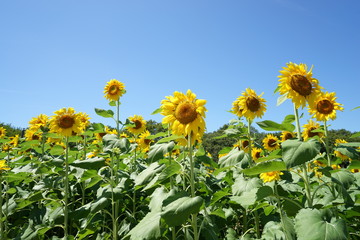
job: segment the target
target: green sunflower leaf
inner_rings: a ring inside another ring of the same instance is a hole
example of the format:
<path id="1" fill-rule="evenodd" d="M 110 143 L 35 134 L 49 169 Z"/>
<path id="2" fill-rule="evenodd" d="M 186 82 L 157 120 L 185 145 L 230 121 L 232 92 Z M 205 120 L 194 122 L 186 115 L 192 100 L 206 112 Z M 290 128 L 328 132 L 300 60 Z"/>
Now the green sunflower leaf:
<path id="1" fill-rule="evenodd" d="M 190 215 L 191 214 L 198 213 L 204 201 L 201 197 L 197 196 L 192 198 L 190 197 L 182 197 L 170 203 L 164 207 L 161 216 L 169 226 L 178 226 L 186 222 Z"/>
<path id="2" fill-rule="evenodd" d="M 112 118 L 114 116 L 114 112 L 111 110 L 107 110 L 96 108 L 95 109 L 96 114 L 105 118 Z"/>
<path id="3" fill-rule="evenodd" d="M 293 132 L 295 128 L 296 127 L 292 124 L 288 122 L 287 122 L 280 124 L 270 120 L 264 120 L 266 121 L 257 122 L 257 125 L 263 129 L 267 131 L 286 131 Z M 291 120 L 286 120 L 289 121 Z"/>
<path id="4" fill-rule="evenodd" d="M 287 168 L 291 168 L 302 164 L 307 162 L 311 160 L 320 152 L 321 144 L 317 141 L 313 139 L 310 140 L 305 142 L 300 141 L 296 139 L 292 140 L 293 139 L 289 139 L 287 140 L 281 144 L 282 146 L 282 151 L 283 159 L 285 163 Z"/>
<path id="5" fill-rule="evenodd" d="M 340 218 L 333 217 L 330 210 L 306 209 L 301 209 L 295 218 L 295 229 L 298 239 L 299 240 L 344 240 L 348 239 L 348 234 L 345 221 Z"/>

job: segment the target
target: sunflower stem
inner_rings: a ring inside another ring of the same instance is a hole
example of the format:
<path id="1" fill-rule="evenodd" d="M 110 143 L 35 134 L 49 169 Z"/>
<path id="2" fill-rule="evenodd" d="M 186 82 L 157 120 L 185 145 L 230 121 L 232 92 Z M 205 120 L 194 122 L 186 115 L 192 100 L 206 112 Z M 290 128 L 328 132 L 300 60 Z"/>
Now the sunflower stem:
<path id="1" fill-rule="evenodd" d="M 120 104 L 120 100 L 118 99 L 116 103 L 116 108 L 117 106 L 116 113 L 116 125 L 117 135 L 119 138 L 120 134 L 119 119 Z"/>
<path id="2" fill-rule="evenodd" d="M 329 149 L 329 143 L 328 134 L 327 123 L 325 119 L 324 123 L 325 139 L 325 145 L 327 158 L 328 164 L 328 166 L 331 166 L 331 159 Z"/>
<path id="3" fill-rule="evenodd" d="M 65 158 L 65 197 L 64 216 L 64 239 L 68 239 L 68 206 L 69 188 L 69 183 L 68 174 L 69 170 L 68 159 L 68 152 L 69 146 L 68 137 L 66 137 L 65 143 L 66 141 Z"/>
<path id="4" fill-rule="evenodd" d="M 191 193 L 191 197 L 194 198 L 195 196 L 195 184 L 194 169 L 194 165 L 192 148 L 191 139 L 191 132 L 188 136 L 188 148 L 190 163 L 190 181 Z M 197 214 L 196 213 L 192 214 L 192 223 L 194 234 L 194 240 L 198 240 L 199 235 L 198 237 L 197 220 Z"/>
<path id="5" fill-rule="evenodd" d="M 249 146 L 248 144 L 249 154 L 249 158 L 250 166 L 251 168 L 254 164 L 253 160 L 252 159 L 252 153 L 251 155 L 252 149 L 251 133 L 251 120 L 252 119 L 248 118 L 248 138 Z"/>
<path id="6" fill-rule="evenodd" d="M 301 137 L 300 122 L 299 118 L 298 109 L 297 110 L 295 103 L 294 105 L 294 111 L 296 123 L 297 137 L 300 141 L 302 140 Z"/>
<path id="7" fill-rule="evenodd" d="M 279 211 L 281 222 L 282 227 L 284 232 L 285 238 L 285 240 L 289 239 L 288 238 L 287 234 L 286 227 L 284 220 L 283 212 L 281 202 L 279 198 L 278 197 L 276 197 L 276 201 L 277 201 L 279 207 Z M 274 188 L 274 192 L 276 196 L 278 196 L 279 196 L 277 189 L 277 183 L 275 180 Z"/>

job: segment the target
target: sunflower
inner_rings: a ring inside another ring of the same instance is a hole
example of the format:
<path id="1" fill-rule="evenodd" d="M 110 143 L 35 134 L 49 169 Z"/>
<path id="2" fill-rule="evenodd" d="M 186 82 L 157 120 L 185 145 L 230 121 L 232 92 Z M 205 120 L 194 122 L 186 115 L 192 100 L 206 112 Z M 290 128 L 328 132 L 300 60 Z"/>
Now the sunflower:
<path id="1" fill-rule="evenodd" d="M 264 183 L 269 182 L 275 181 L 276 180 L 280 180 L 280 175 L 282 175 L 284 174 L 280 171 L 274 171 L 270 172 L 262 173 L 261 172 L 260 177 L 263 181 Z"/>
<path id="2" fill-rule="evenodd" d="M 330 119 L 334 120 L 335 118 L 336 120 L 336 111 L 338 110 L 342 111 L 343 109 L 342 104 L 340 104 L 335 101 L 338 97 L 335 97 L 335 92 L 330 93 L 326 92 L 320 92 L 312 102 L 309 102 L 309 107 L 308 111 L 312 117 L 317 119 L 317 121 L 326 121 Z"/>
<path id="3" fill-rule="evenodd" d="M 74 108 L 63 108 L 59 110 L 54 112 L 55 114 L 50 120 L 50 131 L 56 133 L 57 133 L 63 136 L 67 136 L 68 137 L 73 135 L 73 133 L 77 134 L 82 133 L 84 129 L 84 125 L 81 121 L 80 116 L 77 112 L 76 114 Z"/>
<path id="4" fill-rule="evenodd" d="M 11 169 L 7 166 L 6 161 L 7 160 L 0 160 L 0 171 L 3 170 L 9 170 Z"/>
<path id="5" fill-rule="evenodd" d="M 6 134 L 6 129 L 4 127 L 0 127 L 0 138 L 4 138 Z"/>
<path id="6" fill-rule="evenodd" d="M 29 122 L 29 129 L 31 129 L 37 131 L 39 128 L 44 127 L 48 124 L 49 117 L 48 116 L 44 114 L 41 114 L 36 117 L 32 118 Z"/>
<path id="7" fill-rule="evenodd" d="M 294 132 L 286 131 L 282 131 L 281 137 L 281 141 L 283 142 L 287 140 L 288 139 L 296 138 L 296 134 Z"/>
<path id="8" fill-rule="evenodd" d="M 79 118 L 83 128 L 84 129 L 90 125 L 90 118 L 88 114 L 81 112 L 79 112 L 78 115 Z"/>
<path id="9" fill-rule="evenodd" d="M 287 63 L 287 67 L 283 67 L 283 70 L 280 71 L 281 75 L 277 77 L 279 77 L 279 91 L 281 95 L 287 94 L 287 98 L 290 98 L 293 102 L 297 108 L 306 106 L 306 101 L 314 98 L 319 92 L 321 87 L 318 84 L 318 80 L 312 77 L 312 69 L 307 70 L 307 65 L 302 63 L 296 64 L 291 62 Z"/>
<path id="10" fill-rule="evenodd" d="M 265 99 L 262 98 L 263 93 L 259 95 L 257 95 L 255 91 L 249 88 L 247 88 L 245 92 L 242 93 L 242 96 L 238 97 L 233 103 L 232 112 L 238 116 L 240 117 L 244 116 L 247 119 L 252 120 L 256 117 L 257 117 L 261 118 L 266 110 Z"/>
<path id="11" fill-rule="evenodd" d="M 271 151 L 275 150 L 280 148 L 279 140 L 278 137 L 275 136 L 271 134 L 268 134 L 263 140 L 263 145 L 266 150 Z"/>
<path id="12" fill-rule="evenodd" d="M 342 160 L 344 161 L 347 160 L 351 160 L 348 156 L 341 153 L 340 151 L 334 150 L 334 154 Z M 342 139 L 335 139 L 335 146 L 338 146 L 343 143 L 347 143 L 348 142 Z"/>
<path id="13" fill-rule="evenodd" d="M 16 136 L 10 137 L 10 141 L 9 144 L 13 147 L 17 147 L 18 145 L 19 139 L 19 135 L 14 135 Z"/>
<path id="14" fill-rule="evenodd" d="M 320 130 L 320 124 L 311 120 L 309 120 L 307 124 L 303 125 L 304 131 L 303 129 L 302 136 L 305 142 L 307 140 L 310 138 L 317 136 L 320 138 L 322 138 L 324 135 L 324 133 L 320 131 L 313 131 L 316 130 Z"/>
<path id="15" fill-rule="evenodd" d="M 259 157 L 260 159 L 263 151 L 261 148 L 258 148 L 254 147 L 253 149 L 252 147 L 252 151 L 251 155 L 253 160 L 255 161 L 259 159 Z"/>
<path id="16" fill-rule="evenodd" d="M 111 79 L 107 84 L 104 89 L 105 98 L 111 101 L 118 101 L 121 96 L 126 92 L 125 89 L 125 87 L 123 83 L 115 79 Z"/>
<path id="17" fill-rule="evenodd" d="M 145 130 L 147 131 L 145 131 L 141 134 L 140 134 L 138 139 L 136 141 L 140 150 L 143 152 L 148 152 L 150 147 L 151 142 L 153 142 L 152 140 L 147 138 L 148 137 L 151 135 L 149 131 Z"/>
<path id="18" fill-rule="evenodd" d="M 129 117 L 129 120 L 136 126 L 128 126 L 126 129 L 131 133 L 135 135 L 137 135 L 143 132 L 146 128 L 146 121 L 142 118 L 144 117 L 137 115 L 132 116 L 134 117 Z"/>
<path id="19" fill-rule="evenodd" d="M 205 121 L 204 121 L 206 109 L 204 105 L 206 104 L 206 100 L 200 99 L 196 99 L 196 95 L 189 90 L 188 89 L 186 95 L 180 92 L 174 92 L 174 96 L 168 96 L 163 100 L 161 102 L 161 114 L 165 116 L 162 120 L 162 124 L 169 124 L 171 130 L 174 135 L 184 136 L 191 139 L 191 143 L 193 146 L 196 140 L 200 141 L 204 133 L 205 129 Z"/>
<path id="20" fill-rule="evenodd" d="M 38 132 L 34 129 L 30 128 L 26 130 L 25 133 L 25 137 L 26 141 L 35 140 L 41 140 L 41 134 L 37 133 Z"/>
<path id="21" fill-rule="evenodd" d="M 121 133 L 119 137 L 121 138 L 125 138 L 129 139 L 129 137 L 126 133 L 122 132 L 124 133 Z"/>

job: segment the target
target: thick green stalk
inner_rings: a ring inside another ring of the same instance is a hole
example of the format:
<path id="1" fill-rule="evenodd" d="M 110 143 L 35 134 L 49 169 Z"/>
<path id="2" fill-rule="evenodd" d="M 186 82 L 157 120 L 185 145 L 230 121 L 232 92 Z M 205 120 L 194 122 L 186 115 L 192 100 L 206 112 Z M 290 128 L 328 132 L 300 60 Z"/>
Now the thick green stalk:
<path id="1" fill-rule="evenodd" d="M 117 135 L 119 138 L 120 134 L 119 121 L 120 102 L 120 100 L 117 100 L 116 105 L 117 109 L 116 114 L 116 123 Z"/>
<path id="2" fill-rule="evenodd" d="M 278 197 L 279 196 L 277 190 L 277 184 L 275 181 L 274 188 L 274 192 L 276 196 L 276 200 L 277 202 L 279 207 L 279 211 L 281 222 L 282 227 L 284 232 L 285 238 L 285 240 L 289 239 L 288 238 L 286 229 L 286 225 L 285 225 L 283 213 L 282 208 L 281 202 Z"/>
<path id="3" fill-rule="evenodd" d="M 191 197 L 195 197 L 195 184 L 194 167 L 193 154 L 191 142 L 191 132 L 188 136 L 188 148 L 190 163 L 190 183 L 191 193 Z M 194 239 L 197 240 L 199 239 L 197 225 L 197 214 L 192 214 L 192 225 L 194 233 Z"/>
<path id="4" fill-rule="evenodd" d="M 111 173 L 110 180 L 111 192 L 112 208 L 112 212 L 113 228 L 112 230 L 113 240 L 117 240 L 117 212 L 116 210 L 117 206 L 114 195 L 114 186 L 112 185 L 115 185 L 116 179 L 114 176 L 114 168 L 115 170 L 114 163 L 114 159 L 113 155 L 115 154 L 112 154 L 111 157 L 111 163 L 110 161 L 111 166 L 110 173 Z"/>
<path id="5" fill-rule="evenodd" d="M 248 141 L 249 143 L 248 147 L 249 151 L 249 158 L 250 166 L 251 168 L 254 164 L 253 160 L 252 159 L 252 153 L 251 155 L 252 149 L 251 133 L 251 119 L 248 119 Z"/>
<path id="6" fill-rule="evenodd" d="M 299 117 L 298 110 L 295 105 L 294 103 L 294 111 L 296 123 L 297 137 L 300 141 L 301 140 L 301 136 L 300 123 Z"/>
<path id="7" fill-rule="evenodd" d="M 328 166 L 331 166 L 331 159 L 329 149 L 329 143 L 328 134 L 327 123 L 325 119 L 324 123 L 325 139 L 325 144 L 326 152 L 327 156 Z"/>
<path id="8" fill-rule="evenodd" d="M 68 207 L 69 189 L 69 183 L 68 174 L 69 170 L 68 159 L 68 152 L 69 146 L 68 141 L 68 137 L 66 137 L 66 141 L 65 158 L 65 195 L 65 199 L 64 218 L 64 239 L 68 239 Z"/>
<path id="9" fill-rule="evenodd" d="M 312 201 L 310 187 L 308 175 L 306 164 L 305 163 L 302 165 L 302 169 L 304 174 L 304 180 L 306 193 L 309 207 L 312 207 Z M 301 137 L 300 124 L 298 110 L 294 103 L 294 111 L 296 123 L 297 134 L 297 138 L 301 141 L 302 138 Z"/>

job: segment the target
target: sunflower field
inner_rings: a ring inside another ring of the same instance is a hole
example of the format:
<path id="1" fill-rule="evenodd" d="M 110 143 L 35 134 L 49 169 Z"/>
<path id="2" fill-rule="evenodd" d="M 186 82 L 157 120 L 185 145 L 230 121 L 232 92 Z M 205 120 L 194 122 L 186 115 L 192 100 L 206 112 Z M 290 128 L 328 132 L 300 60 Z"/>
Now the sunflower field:
<path id="1" fill-rule="evenodd" d="M 104 95 L 109 104 L 109 110 L 94 108 L 97 115 L 114 120 L 114 128 L 107 127 L 100 123 L 90 123 L 88 115 L 70 108 L 63 108 L 55 111 L 53 117 L 41 114 L 31 119 L 24 136 L 7 137 L 5 128 L 0 127 L 0 239 L 129 239 L 133 240 L 152 239 L 187 239 L 191 240 L 240 239 L 333 240 L 360 239 L 360 143 L 337 139 L 335 144 L 330 145 L 328 138 L 328 122 L 336 119 L 336 113 L 343 110 L 334 93 L 323 92 L 319 82 L 305 64 L 297 64 L 289 62 L 280 72 L 278 86 L 275 90 L 279 95 L 277 106 L 288 99 L 293 102 L 294 111 L 285 116 L 281 123 L 268 120 L 259 120 L 267 109 L 266 100 L 249 87 L 232 103 L 231 113 L 235 114 L 228 127 L 219 138 L 230 137 L 238 142 L 232 147 L 222 149 L 219 153 L 219 160 L 215 162 L 202 146 L 202 138 L 206 128 L 206 100 L 200 99 L 189 89 L 186 93 L 176 92 L 160 101 L 160 107 L 152 113 L 163 115 L 162 124 L 166 130 L 152 135 L 147 129 L 147 123 L 140 114 L 128 117 L 125 122 L 120 121 L 120 99 L 126 92 L 124 83 L 114 79 L 110 80 L 104 88 Z M 261 142 L 250 129 L 254 124 L 269 132 L 281 132 L 281 136 L 269 133 Z M 304 125 L 300 125 L 299 111 L 306 108 L 311 117 Z M 351 137 L 359 137 L 360 133 L 356 133 Z"/>

